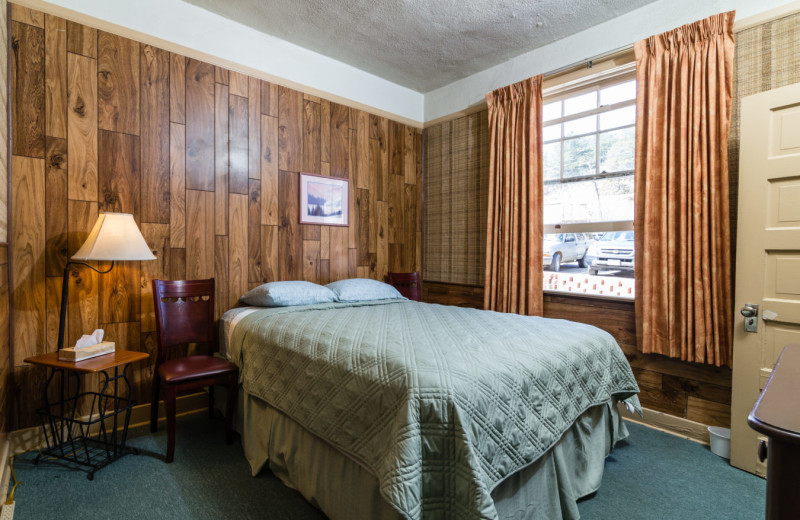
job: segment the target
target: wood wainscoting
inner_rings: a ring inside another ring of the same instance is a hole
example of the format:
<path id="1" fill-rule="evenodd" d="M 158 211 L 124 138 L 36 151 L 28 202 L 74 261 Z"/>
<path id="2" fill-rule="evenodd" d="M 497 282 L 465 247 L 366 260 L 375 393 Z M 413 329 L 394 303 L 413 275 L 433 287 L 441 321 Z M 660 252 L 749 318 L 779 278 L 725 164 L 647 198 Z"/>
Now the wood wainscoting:
<path id="1" fill-rule="evenodd" d="M 416 272 L 421 269 L 422 134 L 417 128 L 54 16 L 12 4 L 10 57 L 12 136 L 10 250 L 13 286 L 13 362 L 16 407 L 12 429 L 38 423 L 34 413 L 41 395 L 44 371 L 23 365 L 23 358 L 56 349 L 62 272 L 67 261 L 84 240 L 101 211 L 131 212 L 158 260 L 122 263 L 104 276 L 77 266 L 71 271 L 66 342 L 72 345 L 81 334 L 100 328 L 121 348 L 154 352 L 156 342 L 151 280 L 216 278 L 217 317 L 234 305 L 245 291 L 266 281 L 297 279 L 323 283 L 347 277 L 384 278 L 388 271 Z M 299 224 L 299 171 L 350 179 L 350 227 Z M 142 362 L 133 368 L 134 400 L 148 402 L 153 363 Z"/>
<path id="2" fill-rule="evenodd" d="M 614 336 L 630 363 L 640 388 L 640 401 L 645 408 L 707 425 L 730 427 L 731 369 L 679 361 L 655 354 L 644 354 L 636 349 L 636 337 L 633 301 L 625 301 L 547 293 L 544 297 L 544 317 L 563 319 L 589 324 L 605 330 Z M 482 286 L 452 284 L 424 281 L 423 286 L 423 302 L 478 308 L 483 308 L 483 290 Z"/>

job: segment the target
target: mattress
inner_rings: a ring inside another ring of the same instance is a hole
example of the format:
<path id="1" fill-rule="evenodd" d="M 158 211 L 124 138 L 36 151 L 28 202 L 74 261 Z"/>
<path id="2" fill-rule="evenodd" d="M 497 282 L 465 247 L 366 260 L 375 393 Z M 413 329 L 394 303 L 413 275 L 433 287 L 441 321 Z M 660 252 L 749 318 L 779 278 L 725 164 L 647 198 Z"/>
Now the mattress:
<path id="1" fill-rule="evenodd" d="M 636 383 L 618 346 L 607 333 L 582 324 L 403 301 L 382 301 L 238 311 L 223 320 L 224 350 L 241 368 L 244 392 L 263 401 L 376 476 L 382 498 L 405 518 L 496 518 L 499 512 L 491 493 L 512 475 L 533 465 L 565 435 L 588 409 L 625 398 L 638 408 Z"/>

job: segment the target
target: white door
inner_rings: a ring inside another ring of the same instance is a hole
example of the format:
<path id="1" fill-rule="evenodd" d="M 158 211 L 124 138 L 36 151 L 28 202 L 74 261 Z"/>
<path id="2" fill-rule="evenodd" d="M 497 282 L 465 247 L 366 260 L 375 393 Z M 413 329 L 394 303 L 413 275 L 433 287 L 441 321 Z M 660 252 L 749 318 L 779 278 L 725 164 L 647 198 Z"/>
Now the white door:
<path id="1" fill-rule="evenodd" d="M 746 423 L 746 419 L 786 343 L 800 343 L 800 83 L 747 97 L 742 100 L 738 230 L 736 272 L 733 366 L 731 463 L 739 468 L 764 476 L 766 467 L 757 461 L 757 448 L 760 438 Z M 758 332 L 745 332 L 745 314 L 755 314 L 746 307 L 759 305 L 754 321 Z"/>

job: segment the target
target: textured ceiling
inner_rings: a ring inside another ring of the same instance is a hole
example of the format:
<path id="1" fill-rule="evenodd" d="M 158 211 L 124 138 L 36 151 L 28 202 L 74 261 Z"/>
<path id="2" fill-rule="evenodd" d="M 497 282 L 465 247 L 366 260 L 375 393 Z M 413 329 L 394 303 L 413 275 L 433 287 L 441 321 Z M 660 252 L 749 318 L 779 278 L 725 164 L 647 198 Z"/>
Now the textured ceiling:
<path id="1" fill-rule="evenodd" d="M 212 12 L 423 93 L 427 92 L 650 3 L 655 0 L 327 0 L 184 0 Z"/>

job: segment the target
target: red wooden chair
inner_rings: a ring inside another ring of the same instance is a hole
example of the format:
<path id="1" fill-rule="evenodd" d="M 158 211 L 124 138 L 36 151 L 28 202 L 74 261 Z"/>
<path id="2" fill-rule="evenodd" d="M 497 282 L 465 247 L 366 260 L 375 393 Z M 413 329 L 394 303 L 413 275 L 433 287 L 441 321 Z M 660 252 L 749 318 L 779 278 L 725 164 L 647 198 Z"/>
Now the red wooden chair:
<path id="1" fill-rule="evenodd" d="M 421 284 L 419 277 L 419 272 L 407 273 L 396 273 L 388 272 L 389 283 L 392 285 L 405 297 L 411 300 L 420 301 L 422 300 L 422 295 Z"/>
<path id="2" fill-rule="evenodd" d="M 162 383 L 164 388 L 168 434 L 167 463 L 173 462 L 175 437 L 176 398 L 180 394 L 209 386 L 209 417 L 213 416 L 213 385 L 223 385 L 227 387 L 226 430 L 226 440 L 229 444 L 233 441 L 232 424 L 238 394 L 238 369 L 236 365 L 212 355 L 217 349 L 217 337 L 214 330 L 214 279 L 202 280 L 176 281 L 153 280 L 156 319 L 158 334 L 158 354 L 153 379 L 153 392 L 151 410 L 151 432 L 157 432 L 157 413 Z M 167 353 L 171 347 L 190 343 L 205 343 L 209 345 L 209 354 L 167 360 Z"/>

